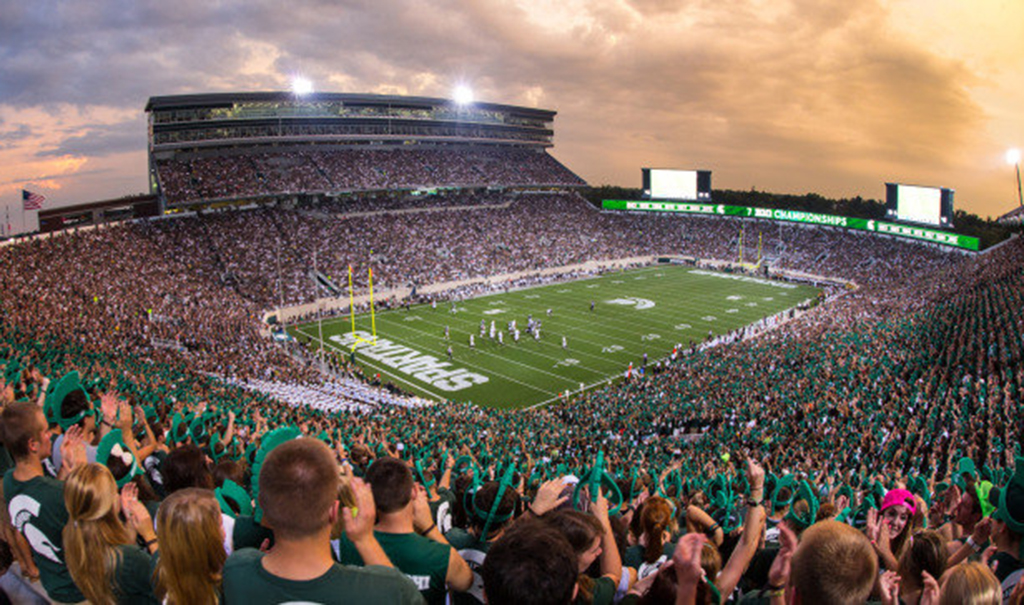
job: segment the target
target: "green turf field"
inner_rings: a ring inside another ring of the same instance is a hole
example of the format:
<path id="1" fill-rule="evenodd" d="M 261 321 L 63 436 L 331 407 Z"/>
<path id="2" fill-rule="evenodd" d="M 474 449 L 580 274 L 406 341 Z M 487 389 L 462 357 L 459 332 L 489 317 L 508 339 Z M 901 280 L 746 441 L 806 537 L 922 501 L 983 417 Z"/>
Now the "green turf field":
<path id="1" fill-rule="evenodd" d="M 677 343 L 701 342 L 711 331 L 719 335 L 792 307 L 819 294 L 815 288 L 672 265 L 660 265 L 632 271 L 611 273 L 600 277 L 485 296 L 458 302 L 454 314 L 448 302 L 376 314 L 377 345 L 356 341 L 348 316 L 323 322 L 325 345 L 348 354 L 354 342 L 357 346 L 355 361 L 371 372 L 384 374 L 406 390 L 440 400 L 469 401 L 489 407 L 518 408 L 548 403 L 567 390 L 575 391 L 622 377 L 630 362 L 638 369 L 646 352 L 650 363 L 669 355 Z M 356 317 L 356 334 L 369 341 L 371 325 L 369 314 Z M 503 333 L 504 345 L 480 333 L 481 319 Z M 539 342 L 526 332 L 528 314 L 542 323 Z M 318 343 L 316 322 L 291 329 L 293 334 L 304 334 Z M 516 344 L 506 326 L 514 318 L 522 335 Z M 473 334 L 476 348 L 469 348 L 469 334 Z M 450 345 L 454 357 L 449 361 L 447 350 Z M 567 349 L 562 347 L 562 336 L 567 338 Z M 451 338 L 445 340 L 446 325 Z"/>

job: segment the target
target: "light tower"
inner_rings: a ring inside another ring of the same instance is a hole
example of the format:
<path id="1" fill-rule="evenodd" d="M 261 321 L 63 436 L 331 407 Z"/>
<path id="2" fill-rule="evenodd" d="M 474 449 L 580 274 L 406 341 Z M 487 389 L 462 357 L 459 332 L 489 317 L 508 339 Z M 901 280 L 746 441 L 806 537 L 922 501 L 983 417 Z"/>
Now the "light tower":
<path id="1" fill-rule="evenodd" d="M 1014 148 L 1007 151 L 1005 156 L 1007 163 L 1015 166 L 1018 190 L 1019 205 L 1024 207 L 1024 194 L 1022 194 L 1021 179 L 1020 171 L 1021 151 L 1018 149 Z"/>

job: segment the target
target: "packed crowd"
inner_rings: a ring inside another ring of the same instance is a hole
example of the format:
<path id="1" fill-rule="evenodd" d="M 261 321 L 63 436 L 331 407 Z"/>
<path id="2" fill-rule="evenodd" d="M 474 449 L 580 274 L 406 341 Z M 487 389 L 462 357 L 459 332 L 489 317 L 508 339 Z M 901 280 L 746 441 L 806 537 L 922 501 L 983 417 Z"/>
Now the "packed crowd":
<path id="1" fill-rule="evenodd" d="M 509 148 L 452 150 L 423 148 L 419 149 L 347 149 L 288 151 L 269 153 L 224 154 L 188 159 L 166 160 L 158 163 L 158 173 L 163 193 L 169 202 L 178 203 L 231 198 L 263 197 L 301 193 L 306 194 L 444 187 L 580 186 L 586 183 L 547 153 L 526 149 Z"/>
<path id="2" fill-rule="evenodd" d="M 0 523 L 18 565 L 56 601 L 246 602 L 317 601 L 441 602 L 450 590 L 457 602 L 649 602 L 758 602 L 849 603 L 1020 602 L 1021 537 L 1024 533 L 1024 460 L 1020 460 L 1020 404 L 1024 394 L 1024 264 L 1019 240 L 973 259 L 910 243 L 835 230 L 744 221 L 597 213 L 572 196 L 530 196 L 502 209 L 473 210 L 474 222 L 449 212 L 318 221 L 301 212 L 263 210 L 151 222 L 33 242 L 0 252 L 10 294 L 0 301 L 4 452 L 10 455 L 4 489 L 11 518 L 28 542 Z M 314 370 L 255 334 L 256 317 L 279 297 L 303 301 L 302 274 L 314 249 L 332 273 L 361 255 L 387 283 L 419 283 L 566 265 L 583 260 L 676 252 L 706 258 L 736 258 L 742 230 L 745 258 L 756 257 L 757 232 L 777 267 L 852 278 L 861 286 L 752 341 L 704 350 L 654 368 L 643 377 L 537 411 L 508 413 L 449 403 L 430 406 L 372 405 L 356 389 L 312 407 L 250 389 L 250 382 L 274 380 L 299 386 L 315 382 Z M 156 334 L 183 342 L 185 355 L 148 346 Z M 267 245 L 282 239 L 281 283 Z M 32 513 L 21 494 L 32 496 L 54 515 Z"/>
<path id="3" fill-rule="evenodd" d="M 15 560 L 24 577 L 6 575 L 0 583 L 0 598 L 16 595 L 20 602 L 46 602 L 31 581 L 53 602 L 134 603 L 278 603 L 287 602 L 478 603 L 867 603 L 1020 603 L 1024 525 L 1024 457 L 999 475 L 963 456 L 947 475 L 866 478 L 865 483 L 831 482 L 826 461 L 821 474 L 772 472 L 756 460 L 765 452 L 740 453 L 717 469 L 690 470 L 680 455 L 654 475 L 640 465 L 631 474 L 615 473 L 602 452 L 583 469 L 560 465 L 549 473 L 543 461 L 489 458 L 487 450 L 441 445 L 424 453 L 409 441 L 375 440 L 373 427 L 358 433 L 266 407 L 240 416 L 211 407 L 178 408 L 165 431 L 160 412 L 108 391 L 91 397 L 74 371 L 53 383 L 34 367 L 5 387 L 2 421 L 5 507 L 0 516 L 0 560 L 9 569 Z"/>
<path id="4" fill-rule="evenodd" d="M 912 243 L 836 230 L 781 227 L 771 223 L 710 218 L 662 217 L 600 213 L 574 195 L 521 195 L 506 206 L 459 212 L 399 213 L 341 218 L 277 208 L 210 213 L 188 218 L 143 222 L 30 242 L 0 253 L 0 267 L 12 278 L 0 307 L 10 324 L 42 336 L 68 339 L 93 351 L 168 359 L 180 357 L 173 349 L 153 349 L 154 340 L 181 344 L 191 367 L 223 376 L 308 382 L 317 380 L 316 373 L 290 361 L 280 348 L 258 335 L 258 319 L 264 310 L 313 301 L 314 289 L 309 275 L 312 267 L 343 285 L 351 265 L 357 294 L 367 291 L 367 269 L 373 268 L 376 291 L 555 268 L 582 262 L 678 252 L 703 258 L 738 258 L 738 244 L 742 239 L 745 258 L 756 258 L 758 233 L 765 251 L 783 246 L 794 253 L 778 256 L 772 267 L 853 278 L 866 286 L 850 297 L 865 301 L 855 312 L 880 317 L 924 299 L 890 294 L 913 273 L 924 273 L 957 263 L 956 255 Z M 827 252 L 829 257 L 817 264 L 814 260 Z"/>
<path id="5" fill-rule="evenodd" d="M 520 194 L 511 193 L 499 195 L 481 190 L 455 190 L 427 196 L 408 194 L 383 193 L 379 195 L 358 195 L 340 198 L 328 198 L 309 205 L 309 210 L 335 214 L 378 213 L 400 210 L 422 211 L 429 203 L 429 209 L 448 208 L 468 208 L 484 206 L 506 206 L 519 198 Z M 521 194 L 526 197 L 531 194 Z"/>

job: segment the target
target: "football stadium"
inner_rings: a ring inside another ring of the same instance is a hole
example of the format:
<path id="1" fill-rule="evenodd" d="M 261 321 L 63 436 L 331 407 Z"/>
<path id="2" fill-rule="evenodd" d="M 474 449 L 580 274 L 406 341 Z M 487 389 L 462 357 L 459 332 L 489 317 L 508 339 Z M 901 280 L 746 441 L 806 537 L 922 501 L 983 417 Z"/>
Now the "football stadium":
<path id="1" fill-rule="evenodd" d="M 146 102 L 148 194 L 39 212 L 40 233 L 6 240 L 0 250 L 5 286 L 2 314 L 4 508 L 0 547 L 19 584 L 44 602 L 147 603 L 512 603 L 940 603 L 1020 603 L 1024 525 L 1024 465 L 1020 450 L 1024 385 L 1024 245 L 1016 232 L 962 229 L 951 189 L 888 183 L 884 201 L 855 205 L 712 188 L 712 171 L 636 166 L 644 184 L 637 191 L 592 187 L 555 156 L 556 110 L 401 95 L 254 92 L 154 96 Z"/>

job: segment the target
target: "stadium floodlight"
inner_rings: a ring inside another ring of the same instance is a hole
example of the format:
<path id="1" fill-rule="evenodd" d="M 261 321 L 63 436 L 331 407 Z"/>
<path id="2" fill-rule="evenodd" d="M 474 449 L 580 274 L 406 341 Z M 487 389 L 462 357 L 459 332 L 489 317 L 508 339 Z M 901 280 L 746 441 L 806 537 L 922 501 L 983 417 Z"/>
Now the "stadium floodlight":
<path id="1" fill-rule="evenodd" d="M 453 100 L 457 105 L 464 106 L 473 103 L 474 99 L 474 95 L 472 89 L 465 85 L 458 85 L 453 92 Z"/>
<path id="2" fill-rule="evenodd" d="M 305 77 L 298 76 L 293 78 L 291 86 L 293 93 L 298 96 L 304 96 L 313 92 L 313 83 Z"/>
<path id="3" fill-rule="evenodd" d="M 1018 194 L 1019 206 L 1024 207 L 1024 192 L 1022 192 L 1020 171 L 1021 151 L 1015 147 L 1006 151 L 1006 162 L 1015 166 L 1018 190 Z"/>

